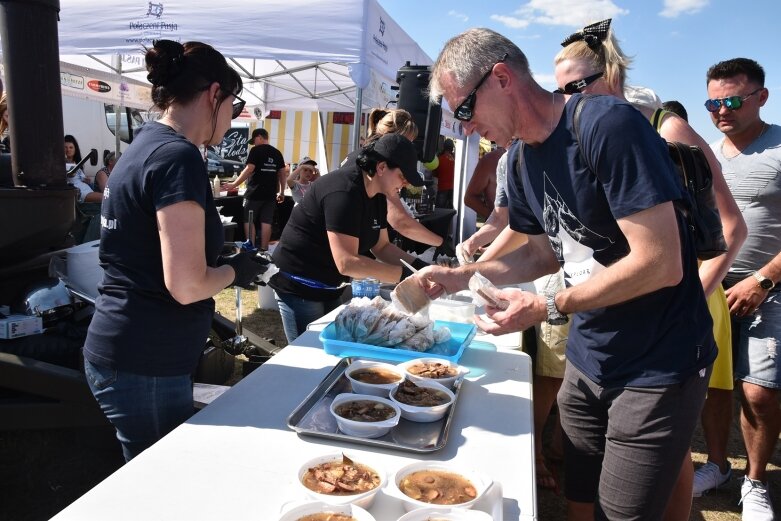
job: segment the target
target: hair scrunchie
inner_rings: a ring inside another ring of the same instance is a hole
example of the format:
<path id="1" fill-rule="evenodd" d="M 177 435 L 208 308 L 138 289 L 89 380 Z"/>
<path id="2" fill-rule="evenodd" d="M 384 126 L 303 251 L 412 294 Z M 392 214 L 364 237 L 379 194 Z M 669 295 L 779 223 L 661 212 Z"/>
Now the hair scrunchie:
<path id="1" fill-rule="evenodd" d="M 565 38 L 561 43 L 562 48 L 577 41 L 584 41 L 592 50 L 596 50 L 608 36 L 612 19 L 608 19 L 589 25 Z"/>

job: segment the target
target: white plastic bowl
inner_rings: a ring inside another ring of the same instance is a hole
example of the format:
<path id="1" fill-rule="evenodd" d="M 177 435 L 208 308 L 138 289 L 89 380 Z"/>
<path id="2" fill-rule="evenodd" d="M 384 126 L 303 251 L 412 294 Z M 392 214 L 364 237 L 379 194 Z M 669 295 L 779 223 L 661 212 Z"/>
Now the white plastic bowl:
<path id="1" fill-rule="evenodd" d="M 392 493 L 401 500 L 406 511 L 422 508 L 436 507 L 470 509 L 475 503 L 481 499 L 492 484 L 492 480 L 486 476 L 476 471 L 456 467 L 448 464 L 438 462 L 429 461 L 425 462 L 416 462 L 403 467 L 397 471 L 394 477 Z M 399 487 L 399 485 L 403 478 L 413 473 L 422 470 L 438 470 L 458 474 L 469 480 L 475 488 L 477 494 L 475 498 L 467 502 L 453 505 L 438 505 L 414 499 L 403 493 Z"/>
<path id="2" fill-rule="evenodd" d="M 417 386 L 440 391 L 446 394 L 449 399 L 446 403 L 439 405 L 427 407 L 415 406 L 404 403 L 396 399 L 395 395 L 396 389 L 390 392 L 390 400 L 398 406 L 401 411 L 401 416 L 408 420 L 425 423 L 433 422 L 442 419 L 455 399 L 454 393 L 446 387 L 432 380 L 424 379 L 413 383 Z"/>
<path id="3" fill-rule="evenodd" d="M 451 509 L 447 507 L 432 507 L 428 508 L 423 508 L 410 511 L 396 521 L 428 521 L 432 519 L 439 521 L 492 521 L 492 516 L 488 513 L 477 510 Z"/>
<path id="4" fill-rule="evenodd" d="M 397 367 L 404 372 L 405 376 L 415 382 L 424 381 L 433 381 L 447 387 L 452 389 L 456 381 L 470 372 L 469 368 L 467 368 L 449 360 L 439 358 L 427 357 L 422 357 L 400 363 Z M 409 368 L 422 363 L 422 364 L 431 363 L 436 363 L 448 366 L 456 370 L 456 375 L 451 377 L 439 378 L 431 378 L 419 376 L 410 372 Z"/>
<path id="5" fill-rule="evenodd" d="M 304 462 L 298 470 L 298 482 L 302 491 L 309 497 L 315 500 L 334 505 L 351 504 L 364 508 L 370 508 L 374 501 L 377 492 L 385 486 L 387 482 L 387 473 L 372 461 L 368 460 L 362 456 L 343 451 L 323 455 L 316 457 Z M 303 478 L 309 469 L 318 465 L 330 462 L 342 460 L 344 454 L 354 462 L 370 468 L 376 472 L 380 478 L 380 482 L 376 488 L 362 493 L 347 495 L 331 495 L 316 492 L 306 487 L 303 483 Z"/>
<path id="6" fill-rule="evenodd" d="M 344 373 L 350 382 L 354 393 L 378 396 L 387 398 L 391 389 L 404 379 L 404 374 L 399 368 L 392 364 L 381 362 L 365 360 L 356 360 L 347 367 Z M 398 375 L 398 380 L 391 383 L 383 384 L 374 384 L 363 382 L 356 380 L 350 376 L 352 372 L 362 369 L 372 368 L 373 367 L 381 368 Z"/>
<path id="7" fill-rule="evenodd" d="M 347 393 L 343 393 L 336 396 L 332 402 L 330 410 L 337 422 L 339 428 L 343 433 L 353 436 L 364 438 L 378 438 L 388 433 L 390 429 L 396 426 L 401 418 L 401 411 L 399 407 L 389 399 L 372 395 Z M 393 408 L 396 414 L 393 417 L 386 420 L 375 422 L 364 422 L 352 420 L 344 418 L 336 413 L 336 407 L 345 402 L 357 401 L 360 400 L 366 400 L 383 403 Z"/>
<path id="8" fill-rule="evenodd" d="M 336 513 L 350 515 L 358 521 L 376 521 L 374 517 L 362 508 L 352 504 L 334 505 L 319 501 L 312 501 L 295 506 L 285 511 L 281 516 L 278 521 L 296 521 L 304 516 L 320 513 Z"/>

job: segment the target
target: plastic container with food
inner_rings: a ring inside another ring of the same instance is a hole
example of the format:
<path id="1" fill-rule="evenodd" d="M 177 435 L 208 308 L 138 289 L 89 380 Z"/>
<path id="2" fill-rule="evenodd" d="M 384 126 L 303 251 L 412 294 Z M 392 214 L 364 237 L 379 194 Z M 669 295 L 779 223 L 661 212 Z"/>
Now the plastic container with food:
<path id="1" fill-rule="evenodd" d="M 400 409 L 402 418 L 412 421 L 426 423 L 437 421 L 443 418 L 455 399 L 454 393 L 446 387 L 436 382 L 430 380 L 413 382 L 412 380 L 406 380 L 391 391 L 390 398 Z"/>
<path id="2" fill-rule="evenodd" d="M 400 382 L 404 379 L 404 373 L 395 365 L 382 362 L 366 360 L 356 360 L 347 367 L 344 373 L 350 382 L 353 392 L 361 394 L 367 394 L 376 396 L 387 397 L 392 389 Z"/>
<path id="3" fill-rule="evenodd" d="M 342 515 L 344 520 L 367 521 L 376 521 L 372 515 L 362 508 L 353 504 L 335 505 L 319 501 L 305 502 L 307 503 L 296 504 L 285 509 L 278 521 L 299 521 L 303 519 L 310 521 L 341 521 L 337 515 Z"/>
<path id="4" fill-rule="evenodd" d="M 336 396 L 331 403 L 330 410 L 335 419 L 340 430 L 347 435 L 365 438 L 377 438 L 386 434 L 397 425 L 401 418 L 401 411 L 397 405 L 387 398 L 363 394 L 343 393 Z"/>
<path id="5" fill-rule="evenodd" d="M 474 316 L 476 307 L 470 297 L 469 301 L 453 298 L 440 298 L 431 302 L 428 310 L 429 316 L 432 320 L 438 320 L 459 323 L 474 323 Z"/>
<path id="6" fill-rule="evenodd" d="M 477 471 L 461 468 L 438 462 L 429 461 L 412 463 L 398 470 L 394 477 L 392 494 L 401 500 L 406 511 L 434 506 L 455 507 L 469 509 L 480 500 L 492 484 L 492 480 Z"/>
<path id="7" fill-rule="evenodd" d="M 323 455 L 310 459 L 302 464 L 298 471 L 297 477 L 302 490 L 310 498 L 330 504 L 345 504 L 349 503 L 368 509 L 373 503 L 377 492 L 385 486 L 387 480 L 386 473 L 378 464 L 363 457 L 349 452 L 336 452 Z"/>
<path id="8" fill-rule="evenodd" d="M 460 365 L 452 361 L 446 360 L 439 358 L 424 357 L 402 362 L 396 366 L 403 371 L 406 377 L 414 381 L 434 381 L 448 388 L 452 388 L 457 380 L 470 372 L 469 368 Z"/>

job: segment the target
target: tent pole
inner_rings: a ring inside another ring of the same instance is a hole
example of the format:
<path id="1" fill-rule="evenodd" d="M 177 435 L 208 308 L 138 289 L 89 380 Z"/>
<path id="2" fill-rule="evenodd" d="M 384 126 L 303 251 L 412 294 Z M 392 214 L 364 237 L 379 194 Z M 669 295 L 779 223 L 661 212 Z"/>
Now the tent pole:
<path id="1" fill-rule="evenodd" d="M 120 90 L 120 104 L 115 107 L 115 123 L 114 127 L 115 141 L 115 158 L 119 154 L 121 143 L 120 135 L 121 127 L 121 116 L 124 109 L 124 92 Z M 122 83 L 122 62 L 120 53 L 113 55 L 114 67 L 118 75 L 118 81 Z M 130 127 L 130 121 L 128 121 L 128 130 Z"/>
<path id="2" fill-rule="evenodd" d="M 357 149 L 360 143 L 362 107 L 362 102 L 363 88 L 356 88 L 354 119 L 353 133 L 350 151 Z"/>

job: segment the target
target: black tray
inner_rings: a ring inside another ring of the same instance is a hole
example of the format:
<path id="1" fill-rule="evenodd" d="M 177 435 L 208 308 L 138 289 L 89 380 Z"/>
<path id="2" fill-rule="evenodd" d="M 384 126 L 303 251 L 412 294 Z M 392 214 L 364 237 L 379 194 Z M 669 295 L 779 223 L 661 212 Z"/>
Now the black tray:
<path id="1" fill-rule="evenodd" d="M 288 426 L 300 434 L 351 442 L 365 445 L 378 446 L 410 452 L 425 453 L 437 451 L 446 445 L 450 427 L 460 394 L 463 378 L 458 380 L 452 390 L 455 396 L 452 404 L 443 418 L 432 423 L 423 423 L 400 419 L 399 424 L 382 437 L 370 439 L 353 436 L 342 433 L 330 411 L 331 402 L 338 394 L 352 392 L 350 382 L 344 374 L 345 370 L 356 358 L 344 358 L 333 368 L 325 378 L 290 415 L 287 420 Z"/>

